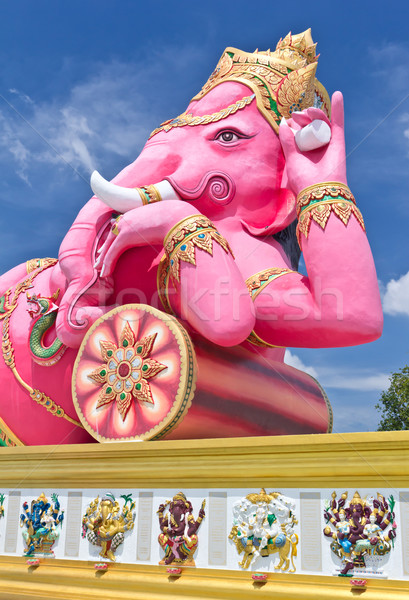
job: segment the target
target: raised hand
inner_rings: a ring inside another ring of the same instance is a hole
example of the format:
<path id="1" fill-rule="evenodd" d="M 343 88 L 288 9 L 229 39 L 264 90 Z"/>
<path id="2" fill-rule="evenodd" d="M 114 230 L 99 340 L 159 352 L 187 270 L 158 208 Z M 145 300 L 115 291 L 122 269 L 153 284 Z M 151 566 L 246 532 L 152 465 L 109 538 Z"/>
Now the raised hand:
<path id="1" fill-rule="evenodd" d="M 332 114 L 330 122 L 324 112 L 319 109 L 312 107 L 300 113 L 294 113 L 291 119 L 283 119 L 280 128 L 279 135 L 286 161 L 288 185 L 296 195 L 302 190 L 311 185 L 328 181 L 335 181 L 346 184 L 346 166 L 344 128 L 343 98 L 341 92 L 335 92 L 332 98 Z M 295 140 L 295 133 L 316 119 L 325 121 L 331 127 L 331 141 L 324 147 L 306 152 L 300 151 Z"/>

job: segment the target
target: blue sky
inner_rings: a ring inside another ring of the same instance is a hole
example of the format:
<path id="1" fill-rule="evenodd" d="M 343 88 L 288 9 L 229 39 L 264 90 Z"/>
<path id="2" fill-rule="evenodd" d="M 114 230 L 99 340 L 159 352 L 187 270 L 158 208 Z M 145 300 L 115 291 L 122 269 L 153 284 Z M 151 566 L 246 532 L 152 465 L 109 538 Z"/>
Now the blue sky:
<path id="1" fill-rule="evenodd" d="M 391 373 L 409 361 L 409 259 L 408 255 L 409 189 L 409 9 L 406 2 L 391 1 L 387 5 L 365 1 L 336 3 L 322 2 L 243 2 L 157 2 L 89 0 L 49 1 L 16 1 L 0 5 L 0 162 L 1 238 L 0 273 L 34 256 L 57 256 L 59 244 L 82 205 L 90 198 L 89 173 L 95 168 L 109 179 L 138 155 L 151 131 L 162 121 L 182 112 L 193 95 L 200 89 L 227 45 L 247 50 L 274 48 L 278 40 L 291 30 L 295 34 L 310 27 L 320 53 L 318 77 L 330 93 L 340 88 L 345 98 L 349 182 L 364 216 L 384 300 L 385 322 L 383 338 L 372 344 L 348 349 L 308 350 L 291 349 L 287 360 L 296 366 L 307 366 L 325 388 L 334 407 L 336 432 L 375 430 L 380 416 L 373 408 Z"/>

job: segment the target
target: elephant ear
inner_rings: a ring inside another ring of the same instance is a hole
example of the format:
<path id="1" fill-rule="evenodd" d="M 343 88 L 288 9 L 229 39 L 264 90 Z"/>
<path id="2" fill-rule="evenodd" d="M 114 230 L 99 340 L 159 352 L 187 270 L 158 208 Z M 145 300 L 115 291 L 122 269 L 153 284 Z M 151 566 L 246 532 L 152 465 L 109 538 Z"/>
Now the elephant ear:
<path id="1" fill-rule="evenodd" d="M 249 233 L 256 236 L 263 236 L 275 234 L 289 226 L 296 219 L 296 200 L 295 196 L 291 190 L 284 188 L 274 190 L 265 204 L 252 211 L 250 206 L 245 212 L 240 215 L 240 219 L 242 224 Z"/>

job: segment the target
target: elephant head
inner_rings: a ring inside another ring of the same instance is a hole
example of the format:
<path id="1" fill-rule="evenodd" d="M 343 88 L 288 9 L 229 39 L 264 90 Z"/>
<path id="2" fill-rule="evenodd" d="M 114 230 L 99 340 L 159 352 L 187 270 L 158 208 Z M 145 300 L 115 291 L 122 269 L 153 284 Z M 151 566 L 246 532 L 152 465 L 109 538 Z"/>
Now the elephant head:
<path id="1" fill-rule="evenodd" d="M 187 524 L 187 518 L 189 514 L 192 514 L 192 506 L 191 502 L 186 499 L 185 495 L 181 491 L 178 494 L 174 496 L 171 502 L 169 507 L 169 511 L 174 521 L 173 530 L 174 534 L 179 534 L 183 533 Z"/>
<path id="2" fill-rule="evenodd" d="M 288 235 L 284 234 L 295 220 L 295 196 L 286 186 L 285 161 L 277 133 L 281 118 L 312 105 L 320 106 L 329 115 L 329 99 L 324 89 L 315 78 L 316 65 L 315 47 L 309 30 L 297 36 L 289 35 L 278 43 L 275 51 L 246 53 L 233 48 L 227 48 L 205 86 L 192 100 L 183 115 L 164 123 L 152 133 L 140 156 L 120 173 L 110 185 L 94 173 L 92 186 L 97 195 L 82 210 L 62 243 L 59 254 L 60 267 L 66 278 L 67 285 L 61 301 L 56 323 L 58 337 L 67 345 L 77 348 L 89 326 L 103 313 L 110 301 L 112 282 L 101 279 L 94 265 L 98 251 L 112 223 L 113 210 L 117 215 L 157 199 L 185 201 L 215 222 L 231 220 L 253 236 L 277 235 L 283 244 L 288 242 Z"/>

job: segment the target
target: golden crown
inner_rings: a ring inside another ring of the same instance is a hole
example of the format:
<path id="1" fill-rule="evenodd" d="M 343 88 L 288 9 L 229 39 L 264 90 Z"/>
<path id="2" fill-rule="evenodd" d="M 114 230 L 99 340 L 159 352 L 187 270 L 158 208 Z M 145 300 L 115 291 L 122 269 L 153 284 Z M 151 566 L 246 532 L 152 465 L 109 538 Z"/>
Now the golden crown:
<path id="1" fill-rule="evenodd" d="M 312 106 L 320 107 L 330 118 L 330 100 L 328 94 L 322 85 L 315 77 L 317 66 L 316 46 L 313 42 L 310 28 L 304 32 L 293 36 L 289 33 L 284 39 L 280 39 L 274 52 L 257 50 L 253 53 L 249 53 L 230 47 L 225 50 L 215 69 L 201 91 L 191 100 L 198 100 L 219 84 L 228 81 L 235 81 L 245 84 L 255 93 L 258 108 L 273 128 L 277 132 L 282 117 L 290 117 L 293 111 L 299 111 Z"/>
<path id="2" fill-rule="evenodd" d="M 362 507 L 366 507 L 366 503 L 367 504 L 365 500 L 361 498 L 361 497 L 357 490 L 354 495 L 352 501 L 351 499 L 350 505 L 359 504 L 361 504 Z"/>
<path id="3" fill-rule="evenodd" d="M 260 492 L 261 493 L 252 493 L 246 496 L 246 499 L 250 501 L 251 503 L 256 504 L 260 502 L 264 502 L 268 503 L 272 500 L 277 498 L 280 494 L 277 492 L 266 493 L 265 489 L 263 487 Z"/>

